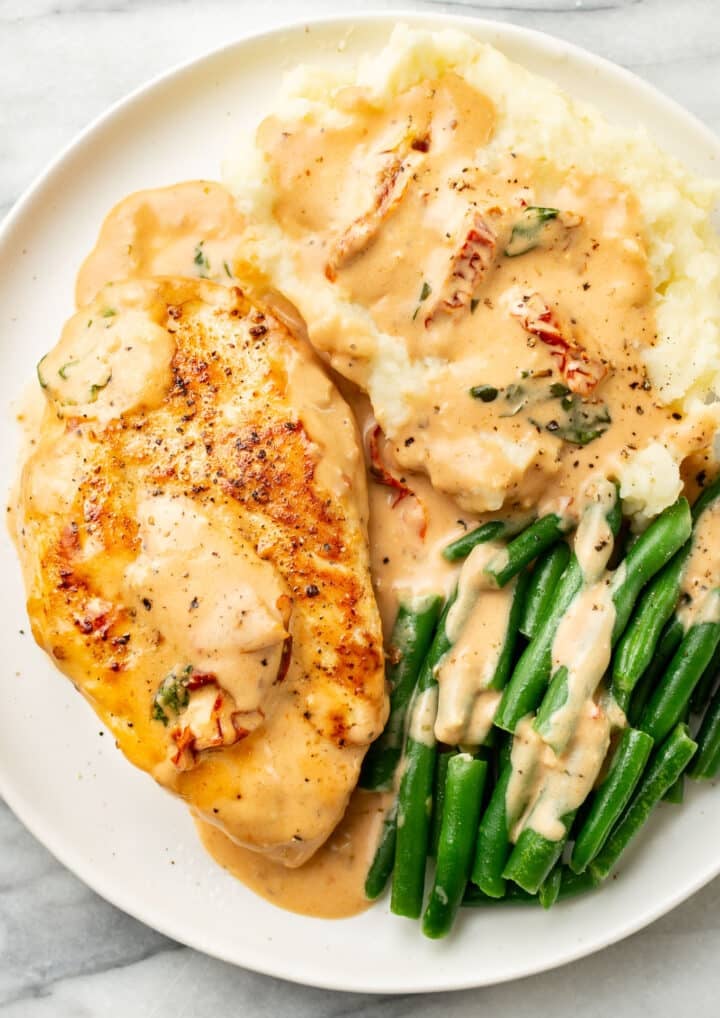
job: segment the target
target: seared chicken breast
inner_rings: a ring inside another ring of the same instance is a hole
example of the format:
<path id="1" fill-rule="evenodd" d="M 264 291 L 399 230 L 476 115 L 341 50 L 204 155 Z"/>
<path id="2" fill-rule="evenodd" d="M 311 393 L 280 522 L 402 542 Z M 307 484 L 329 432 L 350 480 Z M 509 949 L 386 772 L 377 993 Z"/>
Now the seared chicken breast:
<path id="1" fill-rule="evenodd" d="M 386 715 L 381 628 L 370 580 L 366 534 L 367 498 L 362 456 L 352 414 L 306 345 L 269 311 L 240 292 L 204 281 L 165 278 L 110 285 L 69 321 L 57 346 L 38 364 L 38 378 L 48 401 L 38 440 L 22 471 L 18 511 L 18 533 L 34 636 L 112 730 L 124 755 L 236 841 L 290 865 L 300 865 L 328 836 L 343 814 L 367 746 L 382 728 Z"/>

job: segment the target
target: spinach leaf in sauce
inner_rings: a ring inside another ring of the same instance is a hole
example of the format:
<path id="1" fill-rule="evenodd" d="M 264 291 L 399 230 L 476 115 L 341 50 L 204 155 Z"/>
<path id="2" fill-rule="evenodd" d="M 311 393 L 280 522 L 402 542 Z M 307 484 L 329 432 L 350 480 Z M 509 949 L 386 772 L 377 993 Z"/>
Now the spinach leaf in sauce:
<path id="1" fill-rule="evenodd" d="M 543 425 L 538 425 L 569 444 L 586 445 L 603 435 L 611 425 L 612 419 L 607 404 L 585 404 L 579 395 L 564 395 L 561 401 L 562 414 Z"/>
<path id="2" fill-rule="evenodd" d="M 173 671 L 163 679 L 154 696 L 152 710 L 152 718 L 162 722 L 166 727 L 171 719 L 171 715 L 177 715 L 188 705 L 189 699 L 188 682 L 193 671 L 192 666 L 187 666 L 178 676 Z"/>
<path id="3" fill-rule="evenodd" d="M 613 422 L 608 407 L 605 403 L 585 402 L 580 395 L 574 393 L 562 382 L 547 382 L 548 372 L 539 372 L 536 376 L 524 371 L 519 381 L 500 387 L 485 383 L 475 385 L 467 391 L 472 398 L 486 404 L 497 403 L 498 416 L 504 418 L 515 416 L 522 410 L 534 408 L 537 415 L 527 418 L 534 427 L 544 430 L 567 443 L 584 446 L 603 435 Z"/>
<path id="4" fill-rule="evenodd" d="M 510 238 L 504 253 L 509 257 L 515 257 L 526 253 L 538 246 L 543 228 L 547 222 L 556 218 L 559 214 L 560 210 L 553 208 L 529 206 L 522 213 L 519 220 L 514 224 Z"/>

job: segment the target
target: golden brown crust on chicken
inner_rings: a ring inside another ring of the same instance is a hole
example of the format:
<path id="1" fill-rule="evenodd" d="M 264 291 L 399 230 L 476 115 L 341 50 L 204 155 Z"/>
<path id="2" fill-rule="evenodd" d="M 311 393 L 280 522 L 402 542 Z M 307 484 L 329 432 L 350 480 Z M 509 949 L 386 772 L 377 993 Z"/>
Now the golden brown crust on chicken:
<path id="1" fill-rule="evenodd" d="M 235 839 L 297 866 L 325 839 L 342 815 L 367 745 L 379 732 L 386 716 L 381 631 L 370 580 L 365 529 L 367 510 L 362 460 L 351 413 L 306 346 L 265 309 L 240 293 L 201 281 L 163 279 L 112 286 L 69 322 L 58 345 L 39 366 L 48 404 L 37 447 L 24 467 L 20 500 L 20 541 L 34 635 L 113 730 L 124 753 Z"/>

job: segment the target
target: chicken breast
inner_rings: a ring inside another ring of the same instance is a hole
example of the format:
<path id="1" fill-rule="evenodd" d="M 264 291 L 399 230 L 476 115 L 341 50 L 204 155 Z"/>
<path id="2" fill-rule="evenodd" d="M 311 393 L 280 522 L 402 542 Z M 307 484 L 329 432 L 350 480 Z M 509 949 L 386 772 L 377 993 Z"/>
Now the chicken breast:
<path id="1" fill-rule="evenodd" d="M 111 728 L 124 755 L 236 841 L 290 865 L 300 865 L 328 836 L 343 814 L 366 748 L 384 725 L 386 715 L 381 628 L 370 580 L 366 534 L 367 496 L 361 451 L 350 411 L 304 342 L 241 290 L 198 280 L 163 279 L 112 285 L 67 323 L 59 343 L 37 366 L 47 405 L 38 440 L 22 471 L 18 511 L 18 534 L 34 637 Z"/>

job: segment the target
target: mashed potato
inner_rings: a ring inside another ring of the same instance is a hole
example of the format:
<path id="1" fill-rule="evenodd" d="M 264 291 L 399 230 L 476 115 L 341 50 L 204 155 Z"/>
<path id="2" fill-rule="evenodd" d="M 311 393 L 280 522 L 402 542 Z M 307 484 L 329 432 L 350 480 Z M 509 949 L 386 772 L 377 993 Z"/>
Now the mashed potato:
<path id="1" fill-rule="evenodd" d="M 343 88 L 361 90 L 365 104 L 381 111 L 414 85 L 452 73 L 489 98 L 496 109 L 493 135 L 473 153 L 473 166 L 489 173 L 502 172 L 508 156 L 531 160 L 554 196 L 568 173 L 611 179 L 627 191 L 638 206 L 645 254 L 653 288 L 656 338 L 638 350 L 657 402 L 707 417 L 701 430 L 705 442 L 710 428 L 705 406 L 720 387 L 720 244 L 709 222 L 719 185 L 699 179 L 655 146 L 643 131 L 629 131 L 609 124 L 593 107 L 573 100 L 552 83 L 507 60 L 499 51 L 458 31 L 431 32 L 398 25 L 385 49 L 338 73 L 303 66 L 288 76 L 276 119 L 282 122 L 314 121 L 329 130 L 347 124 L 348 112 L 337 98 Z M 426 469 L 433 481 L 471 509 L 497 509 L 514 482 L 497 491 L 481 484 L 468 494 L 444 480 L 441 458 L 454 456 L 452 447 L 421 462 L 418 453 L 409 452 L 406 424 L 414 401 L 443 383 L 451 356 L 446 348 L 429 346 L 418 356 L 361 303 L 323 277 L 309 282 L 297 269 L 298 240 L 279 227 L 275 214 L 277 193 L 267 162 L 251 138 L 226 162 L 226 179 L 251 223 L 244 242 L 249 266 L 294 301 L 307 319 L 312 340 L 339 370 L 368 390 L 377 416 L 390 437 L 407 436 L 395 445 L 399 460 L 409 469 Z M 658 441 L 656 435 L 614 464 L 628 511 L 646 520 L 674 500 L 680 488 L 679 463 L 688 448 L 669 432 Z M 524 470 L 530 470 L 541 455 L 528 435 L 509 436 Z M 359 211 L 368 205 L 368 175 L 348 170 L 347 186 Z M 542 184 L 531 205 L 544 196 Z"/>

